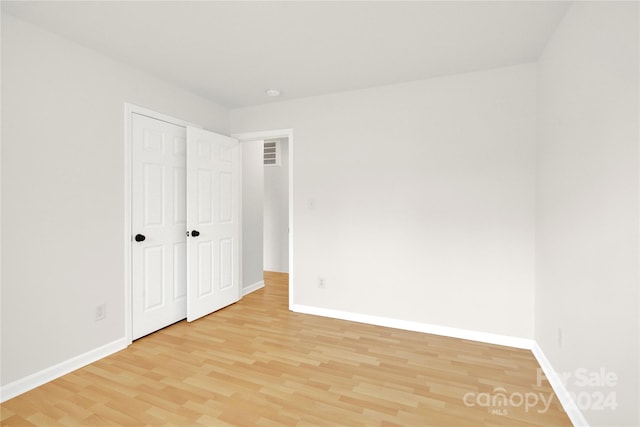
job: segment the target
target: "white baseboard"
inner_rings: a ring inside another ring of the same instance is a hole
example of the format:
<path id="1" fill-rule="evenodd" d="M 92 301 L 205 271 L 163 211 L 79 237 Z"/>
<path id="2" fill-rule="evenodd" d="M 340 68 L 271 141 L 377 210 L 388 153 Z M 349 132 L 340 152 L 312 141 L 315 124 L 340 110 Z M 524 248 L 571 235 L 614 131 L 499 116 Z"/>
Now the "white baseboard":
<path id="1" fill-rule="evenodd" d="M 469 340 L 524 349 L 532 349 L 534 342 L 532 339 L 528 339 L 503 335 L 435 325 L 376 316 L 342 311 L 303 305 L 293 304 L 290 309 L 295 312 L 358 322 L 399 329 L 445 336 Z"/>
<path id="2" fill-rule="evenodd" d="M 4 402 L 10 399 L 44 384 L 105 357 L 123 349 L 127 347 L 127 342 L 125 338 L 122 338 L 72 358 L 10 383 L 4 386 L 0 390 L 0 402 Z"/>
<path id="3" fill-rule="evenodd" d="M 255 291 L 264 287 L 265 285 L 263 280 L 256 282 L 246 287 L 243 287 L 242 291 L 242 295 L 244 296 Z"/>
<path id="4" fill-rule="evenodd" d="M 581 411 L 578 407 L 555 370 L 544 354 L 542 350 L 535 341 L 532 349 L 531 349 L 547 379 L 552 387 L 561 404 L 574 426 L 579 427 L 588 427 L 589 425 Z"/>

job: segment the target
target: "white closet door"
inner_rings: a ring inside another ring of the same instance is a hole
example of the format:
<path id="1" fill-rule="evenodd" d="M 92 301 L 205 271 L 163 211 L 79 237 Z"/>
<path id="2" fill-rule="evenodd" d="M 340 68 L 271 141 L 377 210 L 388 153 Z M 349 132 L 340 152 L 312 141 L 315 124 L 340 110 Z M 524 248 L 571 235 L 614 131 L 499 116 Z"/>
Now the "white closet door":
<path id="1" fill-rule="evenodd" d="M 187 237 L 187 320 L 192 321 L 240 300 L 239 265 L 240 208 L 239 204 L 240 188 L 240 165 L 239 144 L 237 140 L 200 129 L 187 127 L 187 226 L 189 237 Z"/>
<path id="2" fill-rule="evenodd" d="M 132 114 L 132 121 L 132 265 L 132 338 L 136 339 L 169 325 L 186 317 L 186 204 L 185 200 L 186 182 L 186 128 L 137 114 Z"/>

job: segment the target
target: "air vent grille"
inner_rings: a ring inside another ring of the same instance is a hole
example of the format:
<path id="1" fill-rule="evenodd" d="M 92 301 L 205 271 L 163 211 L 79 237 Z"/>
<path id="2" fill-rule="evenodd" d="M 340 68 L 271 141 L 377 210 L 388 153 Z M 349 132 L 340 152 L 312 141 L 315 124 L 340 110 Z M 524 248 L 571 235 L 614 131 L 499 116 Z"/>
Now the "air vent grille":
<path id="1" fill-rule="evenodd" d="M 265 141 L 264 143 L 263 164 L 266 166 L 280 166 L 280 150 L 279 141 Z"/>

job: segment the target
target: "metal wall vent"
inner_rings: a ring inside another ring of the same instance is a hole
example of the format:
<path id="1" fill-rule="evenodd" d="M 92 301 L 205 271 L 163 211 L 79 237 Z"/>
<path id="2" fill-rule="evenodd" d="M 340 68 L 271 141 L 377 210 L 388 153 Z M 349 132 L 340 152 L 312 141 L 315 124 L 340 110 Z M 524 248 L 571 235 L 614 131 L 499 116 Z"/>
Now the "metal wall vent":
<path id="1" fill-rule="evenodd" d="M 280 146 L 279 141 L 265 141 L 264 144 L 263 162 L 264 166 L 280 166 Z"/>

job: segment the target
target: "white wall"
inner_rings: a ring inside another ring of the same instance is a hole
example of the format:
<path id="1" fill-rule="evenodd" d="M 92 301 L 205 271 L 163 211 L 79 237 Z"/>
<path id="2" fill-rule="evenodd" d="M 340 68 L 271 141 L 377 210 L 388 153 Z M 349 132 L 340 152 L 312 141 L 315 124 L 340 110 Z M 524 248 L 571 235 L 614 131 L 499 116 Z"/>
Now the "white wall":
<path id="1" fill-rule="evenodd" d="M 639 183 L 639 85 L 638 2 L 574 2 L 539 60 L 538 107 L 539 113 L 537 161 L 536 304 L 536 339 L 557 372 L 572 375 L 567 382 L 568 389 L 576 393 L 615 392 L 619 407 L 614 410 L 584 410 L 584 414 L 591 425 L 639 425 L 639 298 L 638 261 Z M 598 373 L 601 368 L 618 375 L 618 384 L 614 387 L 580 387 L 576 382 L 576 368 Z M 558 337 L 558 329 L 562 329 L 562 347 Z"/>
<path id="2" fill-rule="evenodd" d="M 577 368 L 613 370 L 618 376 L 616 412 L 585 411 L 591 424 L 638 425 L 639 283 L 638 68 L 638 3 L 575 2 L 546 49 L 537 67 L 533 65 L 518 66 L 236 110 L 231 113 L 231 131 L 240 132 L 293 128 L 296 136 L 294 196 L 296 262 L 295 303 L 386 317 L 529 338 L 534 336 L 534 297 L 535 293 L 535 337 L 558 372 L 574 373 Z M 228 133 L 228 114 L 222 107 L 4 14 L 2 18 L 2 318 L 1 382 L 2 386 L 124 336 L 123 273 L 123 105 L 126 101 L 200 124 L 219 133 Z M 107 302 L 107 320 L 94 322 L 95 306 Z M 535 164 L 536 95 L 538 112 L 537 168 Z M 326 278 L 326 289 L 317 289 L 318 276 Z M 563 346 L 558 343 L 558 328 L 563 330 Z M 584 391 L 569 381 L 571 391 Z"/>
<path id="3" fill-rule="evenodd" d="M 264 197 L 263 154 L 263 140 L 242 143 L 243 157 L 243 174 L 242 178 L 243 198 L 243 228 L 242 232 L 243 250 L 242 257 L 243 281 L 242 285 L 244 290 L 252 289 L 256 286 L 260 286 L 263 281 L 263 219 Z"/>
<path id="4" fill-rule="evenodd" d="M 228 115 L 226 110 L 203 99 L 7 15 L 3 13 L 2 20 L 2 317 L 2 349 L 1 384 L 5 385 L 124 337 L 124 155 L 123 151 L 124 103 L 129 102 L 196 123 L 221 133 L 227 133 Z M 96 305 L 107 303 L 107 319 L 94 322 Z"/>
<path id="5" fill-rule="evenodd" d="M 352 92 L 303 99 L 231 111 L 231 129 L 234 133 L 287 128 L 293 128 L 296 146 L 293 175 L 294 245 L 294 304 L 298 304 L 528 338 L 533 338 L 534 284 L 534 216 L 535 66 L 530 64 Z M 326 279 L 326 289 L 316 287 L 319 275 Z"/>
<path id="6" fill-rule="evenodd" d="M 288 177 L 289 161 L 288 141 L 285 137 L 279 140 L 281 160 L 280 166 L 264 166 L 264 269 L 268 271 L 289 272 L 288 223 L 289 219 L 288 210 L 289 206 L 288 193 L 289 181 Z"/>

